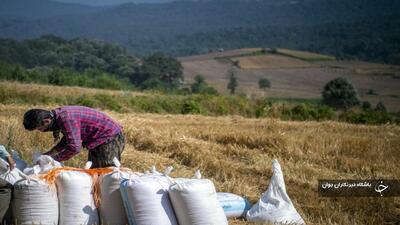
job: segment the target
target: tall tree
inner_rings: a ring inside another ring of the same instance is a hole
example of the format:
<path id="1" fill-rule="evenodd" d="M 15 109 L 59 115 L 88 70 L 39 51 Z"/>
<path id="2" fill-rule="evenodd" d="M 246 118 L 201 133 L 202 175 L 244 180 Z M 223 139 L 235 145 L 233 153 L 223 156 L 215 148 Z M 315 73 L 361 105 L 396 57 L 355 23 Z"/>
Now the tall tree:
<path id="1" fill-rule="evenodd" d="M 260 78 L 258 84 L 259 84 L 259 88 L 264 90 L 264 94 L 266 92 L 266 88 L 270 88 L 271 86 L 270 81 L 266 78 Z"/>
<path id="2" fill-rule="evenodd" d="M 227 86 L 227 87 L 230 91 L 231 96 L 232 95 L 235 94 L 236 89 L 238 85 L 237 77 L 236 76 L 233 70 L 229 71 L 229 82 Z"/>
<path id="3" fill-rule="evenodd" d="M 199 93 L 207 86 L 207 82 L 206 84 L 204 76 L 200 75 L 196 75 L 194 79 L 196 81 L 191 85 L 191 89 L 192 93 Z"/>

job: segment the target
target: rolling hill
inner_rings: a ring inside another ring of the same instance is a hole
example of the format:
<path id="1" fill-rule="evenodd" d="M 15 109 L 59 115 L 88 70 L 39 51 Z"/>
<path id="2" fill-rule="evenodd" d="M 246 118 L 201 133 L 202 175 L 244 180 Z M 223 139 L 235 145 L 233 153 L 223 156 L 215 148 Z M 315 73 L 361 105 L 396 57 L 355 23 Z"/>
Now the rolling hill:
<path id="1" fill-rule="evenodd" d="M 293 51 L 285 49 L 278 49 L 278 54 L 260 54 L 260 49 L 243 49 L 241 50 L 227 51 L 179 58 L 184 68 L 185 83 L 191 83 L 196 75 L 200 74 L 204 76 L 207 82 L 216 88 L 221 92 L 227 93 L 228 73 L 233 70 L 239 81 L 238 92 L 251 96 L 251 95 L 266 96 L 276 98 L 299 98 L 310 99 L 321 98 L 321 93 L 325 84 L 329 81 L 340 76 L 346 78 L 351 81 L 356 88 L 361 99 L 365 101 L 369 101 L 375 106 L 379 101 L 383 101 L 390 111 L 395 112 L 400 112 L 400 66 L 370 63 L 359 61 L 338 61 L 328 56 L 316 55 L 312 53 L 306 52 Z M 271 87 L 264 91 L 258 88 L 258 80 L 261 78 L 268 78 L 271 82 Z M 315 60 L 310 60 L 311 55 Z M 325 59 L 320 61 L 317 59 Z"/>

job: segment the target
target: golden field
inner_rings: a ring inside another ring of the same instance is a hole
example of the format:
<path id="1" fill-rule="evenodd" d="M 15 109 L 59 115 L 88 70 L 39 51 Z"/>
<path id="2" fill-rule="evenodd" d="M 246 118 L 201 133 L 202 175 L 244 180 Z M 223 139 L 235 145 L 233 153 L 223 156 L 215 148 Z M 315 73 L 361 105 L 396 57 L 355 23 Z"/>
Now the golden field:
<path id="1" fill-rule="evenodd" d="M 197 169 L 200 169 L 204 177 L 214 181 L 218 191 L 231 192 L 247 197 L 254 204 L 268 186 L 271 175 L 271 167 L 272 159 L 276 158 L 282 167 L 288 193 L 298 211 L 307 223 L 323 225 L 334 224 L 342 225 L 387 224 L 400 224 L 400 198 L 323 198 L 318 196 L 317 189 L 318 179 L 400 179 L 399 161 L 400 155 L 400 127 L 392 125 L 374 126 L 365 126 L 331 122 L 288 122 L 272 119 L 250 119 L 236 116 L 218 117 L 211 117 L 188 115 L 166 115 L 130 113 L 119 113 L 108 111 L 106 112 L 123 125 L 127 143 L 122 162 L 123 166 L 142 172 L 154 165 L 161 170 L 170 165 L 174 167 L 173 177 L 191 177 Z M 44 151 L 54 145 L 51 133 L 30 132 L 23 130 L 22 117 L 25 111 L 32 107 L 51 108 L 56 105 L 42 105 L 42 106 L 3 104 L 0 108 L 0 143 L 20 151 L 25 159 L 29 159 L 33 151 L 38 150 Z M 85 162 L 86 150 L 66 164 L 73 166 L 82 167 Z M 230 220 L 230 224 L 253 224 L 242 220 Z"/>

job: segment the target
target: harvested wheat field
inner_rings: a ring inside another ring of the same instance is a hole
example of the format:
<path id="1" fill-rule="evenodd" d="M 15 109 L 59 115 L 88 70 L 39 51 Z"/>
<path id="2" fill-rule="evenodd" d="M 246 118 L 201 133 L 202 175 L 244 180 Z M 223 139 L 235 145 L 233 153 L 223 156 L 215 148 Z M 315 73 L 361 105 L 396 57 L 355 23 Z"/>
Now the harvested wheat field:
<path id="1" fill-rule="evenodd" d="M 236 116 L 222 117 L 209 117 L 189 115 L 166 115 L 106 112 L 124 126 L 127 144 L 122 161 L 123 165 L 137 171 L 145 171 L 155 164 L 160 170 L 170 165 L 175 168 L 172 177 L 191 177 L 196 169 L 200 169 L 204 177 L 214 181 L 218 191 L 232 192 L 247 197 L 254 204 L 267 187 L 271 176 L 271 163 L 274 158 L 278 159 L 282 167 L 286 183 L 287 191 L 297 209 L 307 224 L 318 224 L 322 225 L 335 224 L 341 225 L 350 224 L 354 225 L 377 224 L 400 224 L 400 198 L 387 197 L 379 198 L 321 198 L 317 192 L 317 179 L 400 179 L 400 171 L 398 161 L 400 157 L 400 127 L 391 125 L 377 126 L 363 126 L 332 122 L 287 122 L 271 119 L 248 119 Z M 20 151 L 24 157 L 28 157 L 36 149 L 46 150 L 53 144 L 51 133 L 28 132 L 23 129 L 21 118 L 26 110 L 34 106 L 24 105 L 0 105 L 0 143 L 10 146 Z M 79 157 L 75 157 L 68 165 L 83 167 L 86 154 L 82 152 Z M 241 220 L 230 220 L 230 224 L 252 224 Z M 50 108 L 55 106 L 35 106 L 36 107 Z"/>

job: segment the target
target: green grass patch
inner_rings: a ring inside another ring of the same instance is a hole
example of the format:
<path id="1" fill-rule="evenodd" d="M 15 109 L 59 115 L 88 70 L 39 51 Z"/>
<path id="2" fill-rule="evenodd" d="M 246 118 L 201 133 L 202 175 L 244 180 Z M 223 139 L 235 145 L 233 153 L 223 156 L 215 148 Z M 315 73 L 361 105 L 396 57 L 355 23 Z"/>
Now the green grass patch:
<path id="1" fill-rule="evenodd" d="M 285 120 L 310 121 L 316 121 L 333 120 L 353 123 L 370 124 L 400 123 L 400 116 L 370 109 L 363 110 L 359 107 L 346 111 L 337 111 L 321 103 L 321 99 L 276 98 L 247 98 L 246 96 L 234 95 L 209 95 L 203 94 L 187 95 L 173 94 L 151 93 L 144 95 L 133 95 L 128 93 L 96 91 L 76 93 L 71 91 L 52 95 L 52 90 L 55 86 L 14 85 L 10 83 L 0 83 L 0 104 L 7 104 L 53 105 L 81 105 L 106 110 L 110 110 L 120 112 L 138 112 L 168 114 L 199 114 L 209 116 L 240 115 L 240 116 L 261 118 L 268 117 L 277 118 Z"/>

